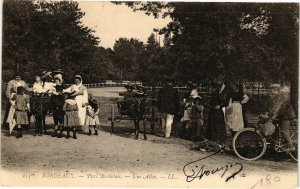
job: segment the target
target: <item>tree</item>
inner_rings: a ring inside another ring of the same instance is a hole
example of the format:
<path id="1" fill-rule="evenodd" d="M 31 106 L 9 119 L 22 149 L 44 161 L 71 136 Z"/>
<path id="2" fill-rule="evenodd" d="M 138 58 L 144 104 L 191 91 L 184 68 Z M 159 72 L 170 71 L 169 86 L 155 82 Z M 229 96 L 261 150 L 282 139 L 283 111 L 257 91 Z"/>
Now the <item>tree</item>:
<path id="1" fill-rule="evenodd" d="M 257 80 L 267 82 L 277 82 L 286 80 L 290 81 L 293 90 L 297 89 L 298 65 L 298 11 L 298 5 L 290 3 L 285 4 L 281 3 L 262 4 L 256 3 L 247 4 L 243 3 L 201 3 L 155 2 L 126 2 L 125 4 L 130 7 L 135 11 L 143 11 L 148 15 L 152 15 L 156 18 L 160 16 L 164 17 L 169 16 L 173 19 L 166 27 L 160 30 L 160 34 L 164 34 L 168 39 L 172 35 L 168 53 L 178 57 L 173 59 L 174 72 L 181 71 L 176 76 L 178 80 L 200 80 L 212 77 L 217 74 L 221 70 L 225 71 L 228 80 Z M 297 94 L 296 90 L 290 94 Z"/>
<path id="2" fill-rule="evenodd" d="M 113 48 L 114 52 L 113 61 L 116 66 L 120 69 L 120 78 L 121 80 L 126 79 L 133 80 L 137 79 L 135 73 L 139 72 L 138 71 L 138 67 L 137 69 L 139 63 L 138 61 L 144 49 L 144 44 L 137 39 L 131 38 L 132 39 L 123 38 L 119 38 L 115 43 Z"/>
<path id="3" fill-rule="evenodd" d="M 91 58 L 100 40 L 93 36 L 93 31 L 81 24 L 81 18 L 85 15 L 79 8 L 77 2 L 60 1 L 58 2 L 46 2 L 42 1 L 38 10 L 38 6 L 31 1 L 18 1 L 14 0 L 10 1 L 6 0 L 3 5 L 3 70 L 15 70 L 19 67 L 21 72 L 27 72 L 28 78 L 24 79 L 31 79 L 33 75 L 38 74 L 45 70 L 53 70 L 61 67 L 67 73 L 65 78 L 67 82 L 73 81 L 74 74 L 82 74 L 85 79 L 87 72 L 81 72 L 92 66 Z M 4 78 L 5 81 L 11 78 Z"/>

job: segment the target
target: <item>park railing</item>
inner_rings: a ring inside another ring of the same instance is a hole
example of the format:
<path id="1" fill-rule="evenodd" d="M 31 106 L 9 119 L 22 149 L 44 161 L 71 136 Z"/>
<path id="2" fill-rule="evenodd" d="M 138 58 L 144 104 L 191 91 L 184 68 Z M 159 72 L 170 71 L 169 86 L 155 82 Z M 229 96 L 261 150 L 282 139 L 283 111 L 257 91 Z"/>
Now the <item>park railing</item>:
<path id="1" fill-rule="evenodd" d="M 101 83 L 83 84 L 83 85 L 88 88 L 94 88 L 113 87 L 123 87 L 127 84 L 123 82 L 121 83 Z M 261 95 L 268 93 L 270 89 L 266 89 L 255 87 L 254 87 L 250 89 L 244 89 L 244 91 L 245 93 L 251 95 L 258 95 L 263 94 Z M 211 91 L 210 87 L 201 87 L 203 86 L 198 87 L 198 88 L 201 93 L 207 93 L 211 92 Z M 161 86 L 146 86 L 144 87 L 148 90 L 157 90 L 163 87 Z M 173 88 L 180 90 L 188 90 L 186 86 L 176 86 Z M 2 83 L 1 85 L 2 93 L 6 90 L 7 86 L 7 83 Z M 73 84 L 65 84 L 66 87 L 68 87 L 72 85 Z M 31 86 L 30 84 L 29 86 Z"/>

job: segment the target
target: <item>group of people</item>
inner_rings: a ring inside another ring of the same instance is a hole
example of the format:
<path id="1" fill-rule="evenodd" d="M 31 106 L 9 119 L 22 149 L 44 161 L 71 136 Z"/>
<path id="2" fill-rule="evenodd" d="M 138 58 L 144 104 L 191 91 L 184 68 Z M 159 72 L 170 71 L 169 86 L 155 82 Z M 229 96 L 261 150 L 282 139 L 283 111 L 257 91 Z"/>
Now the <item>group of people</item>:
<path id="1" fill-rule="evenodd" d="M 174 122 L 174 117 L 180 117 L 179 121 L 182 126 L 183 123 L 187 135 L 192 139 L 194 138 L 199 141 L 212 141 L 219 145 L 220 148 L 227 147 L 226 142 L 227 138 L 234 135 L 239 131 L 248 126 L 247 119 L 245 115 L 245 105 L 250 98 L 244 93 L 243 84 L 238 82 L 230 84 L 224 81 L 224 77 L 220 76 L 212 80 L 211 86 L 212 88 L 211 93 L 210 102 L 206 103 L 203 98 L 199 95 L 196 85 L 190 84 L 190 90 L 185 96 L 183 102 L 183 112 L 180 110 L 181 108 L 178 91 L 172 87 L 172 81 L 170 81 L 158 92 L 158 108 L 161 113 L 163 122 L 163 128 L 165 128 L 165 137 L 169 138 L 171 133 L 172 125 L 177 125 Z M 286 150 L 296 150 L 290 138 L 289 128 L 291 120 L 295 119 L 296 115 L 288 97 L 283 94 L 281 84 L 272 84 L 270 92 L 270 98 L 268 106 L 268 112 L 264 112 L 264 115 L 267 115 L 269 120 L 279 119 L 279 124 L 282 129 L 283 135 L 286 140 L 289 144 L 289 148 Z M 208 113 L 207 116 L 203 114 L 206 109 Z"/>
<path id="2" fill-rule="evenodd" d="M 15 127 L 17 131 L 16 138 L 21 138 L 23 127 L 30 124 L 31 115 L 35 117 L 35 131 L 34 135 L 42 136 L 42 131 L 44 127 L 46 133 L 45 117 L 47 113 L 52 112 L 54 124 L 55 125 L 54 129 L 53 137 L 62 137 L 63 129 L 67 131 L 66 139 L 70 137 L 70 131 L 73 131 L 73 138 L 77 140 L 76 131 L 80 126 L 86 131 L 88 126 L 88 134 L 91 135 L 93 129 L 95 135 L 98 135 L 97 128 L 99 121 L 98 115 L 99 113 L 99 107 L 96 99 L 92 94 L 88 94 L 87 89 L 82 83 L 82 78 L 79 74 L 74 77 L 74 84 L 69 87 L 65 87 L 64 83 L 62 70 L 59 69 L 52 72 L 46 71 L 42 72 L 39 76 L 35 76 L 35 81 L 31 89 L 22 79 L 20 74 L 16 74 L 13 80 L 9 81 L 6 92 L 7 102 L 4 120 L 8 125 L 10 132 L 11 133 Z M 32 94 L 31 95 L 25 94 L 25 90 Z"/>
<path id="3" fill-rule="evenodd" d="M 180 101 L 178 91 L 172 87 L 172 82 L 170 81 L 158 92 L 158 108 L 162 115 L 163 125 L 165 129 L 165 137 L 169 139 L 172 126 L 175 117 L 179 115 L 180 121 L 184 126 L 187 136 L 197 139 L 202 140 L 208 139 L 216 142 L 220 144 L 225 144 L 226 137 L 228 132 L 233 134 L 244 127 L 246 121 L 242 110 L 245 103 L 249 100 L 248 96 L 244 94 L 242 85 L 238 83 L 234 84 L 233 87 L 226 84 L 219 79 L 215 79 L 212 83 L 212 92 L 209 104 L 205 103 L 203 98 L 200 96 L 196 85 L 190 83 L 188 93 L 184 96 L 183 103 L 183 109 Z M 204 111 L 207 107 L 208 111 L 208 117 L 206 121 Z M 204 128 L 206 122 L 206 131 Z"/>
<path id="4" fill-rule="evenodd" d="M 18 73 L 13 80 L 8 83 L 6 94 L 7 98 L 7 106 L 4 120 L 9 124 L 10 132 L 17 126 L 17 138 L 22 137 L 22 126 L 29 124 L 31 115 L 34 115 L 36 122 L 34 135 L 42 136 L 42 127 L 45 126 L 45 116 L 47 112 L 52 111 L 54 123 L 54 129 L 53 137 L 62 137 L 63 130 L 67 131 L 66 137 L 70 138 L 70 131 L 73 131 L 73 138 L 76 139 L 76 130 L 80 127 L 90 135 L 94 129 L 94 135 L 98 135 L 97 126 L 99 123 L 99 106 L 95 97 L 87 92 L 87 88 L 82 83 L 82 78 L 79 74 L 74 77 L 74 84 L 67 88 L 64 86 L 63 73 L 60 69 L 52 72 L 43 71 L 40 76 L 35 76 L 35 82 L 32 88 L 29 88 Z M 157 98 L 157 106 L 162 119 L 162 128 L 164 133 L 164 137 L 170 138 L 172 128 L 175 124 L 173 119 L 179 117 L 178 121 L 183 124 L 187 135 L 191 138 L 195 138 L 201 141 L 213 141 L 221 146 L 226 146 L 226 139 L 247 126 L 247 121 L 244 109 L 244 104 L 248 102 L 249 98 L 243 91 L 243 85 L 239 83 L 230 84 L 226 83 L 222 77 L 216 77 L 211 84 L 212 89 L 210 103 L 205 103 L 204 99 L 200 96 L 196 86 L 191 84 L 188 92 L 184 97 L 182 104 L 180 101 L 178 90 L 174 88 L 171 80 L 167 81 L 163 87 L 159 90 Z M 149 106 L 143 86 L 137 86 L 137 91 L 133 91 L 134 87 L 129 84 L 124 87 L 128 90 L 124 93 L 124 100 L 118 103 L 120 113 L 129 115 L 133 118 L 137 139 L 139 132 L 139 121 L 144 120 L 149 112 Z M 280 124 L 282 128 L 284 138 L 290 143 L 290 150 L 296 150 L 290 139 L 289 129 L 290 121 L 296 117 L 290 102 L 281 92 L 281 87 L 278 83 L 271 86 L 271 102 L 269 111 L 266 115 L 271 119 L 280 119 Z M 30 91 L 34 94 L 30 97 L 25 94 L 25 90 Z M 203 115 L 206 109 L 208 112 L 207 116 Z M 144 137 L 146 138 L 145 131 L 144 127 Z"/>

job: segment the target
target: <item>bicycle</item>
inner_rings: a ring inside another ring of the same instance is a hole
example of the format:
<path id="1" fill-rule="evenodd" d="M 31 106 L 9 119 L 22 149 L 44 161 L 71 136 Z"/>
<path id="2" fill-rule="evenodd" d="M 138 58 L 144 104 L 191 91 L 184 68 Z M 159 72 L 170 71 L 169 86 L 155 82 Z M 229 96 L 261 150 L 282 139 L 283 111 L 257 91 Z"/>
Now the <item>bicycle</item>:
<path id="1" fill-rule="evenodd" d="M 295 122 L 291 122 L 290 130 L 291 138 L 293 142 L 296 149 L 295 151 L 287 151 L 289 146 L 287 142 L 282 135 L 282 130 L 279 126 L 278 120 L 272 120 L 272 121 L 276 128 L 275 132 L 270 136 L 266 136 L 262 131 L 262 125 L 258 124 L 253 128 L 245 128 L 240 131 L 236 133 L 233 139 L 233 149 L 236 155 L 240 158 L 244 160 L 252 161 L 260 159 L 265 153 L 267 149 L 267 145 L 271 145 L 274 147 L 275 151 L 280 153 L 283 152 L 288 152 L 291 157 L 297 162 L 298 156 L 298 129 L 294 123 Z"/>

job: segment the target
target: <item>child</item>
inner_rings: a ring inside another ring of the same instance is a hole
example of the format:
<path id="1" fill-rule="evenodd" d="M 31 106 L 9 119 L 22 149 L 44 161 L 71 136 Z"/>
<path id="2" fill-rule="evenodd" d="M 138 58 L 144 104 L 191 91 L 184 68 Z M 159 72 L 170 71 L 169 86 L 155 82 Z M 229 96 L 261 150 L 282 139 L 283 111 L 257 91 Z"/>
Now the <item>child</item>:
<path id="1" fill-rule="evenodd" d="M 76 126 L 80 125 L 80 122 L 78 112 L 78 108 L 77 104 L 75 100 L 77 93 L 72 93 L 73 94 L 69 94 L 68 98 L 65 101 L 63 108 L 64 114 L 65 112 L 64 119 L 64 125 L 67 129 L 67 140 L 70 136 L 70 128 L 72 129 L 73 133 L 73 138 L 76 139 L 77 139 L 76 134 Z"/>
<path id="2" fill-rule="evenodd" d="M 18 132 L 16 138 L 21 138 L 22 136 L 22 125 L 28 125 L 29 123 L 28 113 L 29 107 L 29 96 L 24 94 L 24 90 L 25 90 L 23 86 L 19 86 L 18 88 L 17 86 L 17 94 L 14 95 L 12 99 L 13 100 L 15 101 L 15 106 L 14 104 L 15 112 L 14 116 L 15 118 Z"/>
<path id="3" fill-rule="evenodd" d="M 43 88 L 43 82 L 42 82 L 40 77 L 39 76 L 35 76 L 35 83 L 33 85 L 33 90 L 34 94 L 39 94 L 45 92 Z"/>
<path id="4" fill-rule="evenodd" d="M 189 129 L 191 133 L 191 138 L 194 139 L 206 140 L 204 133 L 203 124 L 204 126 L 203 113 L 204 107 L 202 102 L 202 98 L 198 95 L 194 96 L 193 95 L 193 99 L 191 108 L 188 112 L 190 119 L 187 124 L 187 126 Z"/>
<path id="5" fill-rule="evenodd" d="M 88 101 L 89 105 L 87 107 L 87 113 L 86 122 L 85 124 L 89 126 L 89 132 L 88 136 L 89 135 L 93 134 L 91 133 L 92 128 L 94 128 L 94 135 L 98 135 L 97 129 L 97 125 L 99 125 L 99 116 L 98 118 L 99 111 L 99 107 L 97 103 L 97 99 L 96 99 L 90 94 L 89 93 L 89 97 Z"/>
<path id="6" fill-rule="evenodd" d="M 55 127 L 55 131 L 52 136 L 53 137 L 61 138 L 62 132 L 62 128 L 64 120 L 63 110 L 63 106 L 65 101 L 65 98 L 62 93 L 63 90 L 62 79 L 63 78 L 58 75 L 56 75 L 55 77 L 54 75 L 55 86 L 55 90 L 52 95 L 51 97 L 53 109 L 53 118 Z M 57 134 L 58 130 L 60 130 L 60 134 L 59 135 Z"/>
<path id="7" fill-rule="evenodd" d="M 185 131 L 185 135 L 184 137 L 188 139 L 189 137 L 190 139 L 190 132 L 188 132 L 189 130 L 188 125 L 189 127 L 188 123 L 190 120 L 191 119 L 189 113 L 191 111 L 193 103 L 192 105 L 192 97 L 188 97 L 190 98 L 186 99 L 185 103 L 183 104 L 184 108 L 183 112 L 183 116 L 180 121 L 184 126 Z"/>

